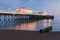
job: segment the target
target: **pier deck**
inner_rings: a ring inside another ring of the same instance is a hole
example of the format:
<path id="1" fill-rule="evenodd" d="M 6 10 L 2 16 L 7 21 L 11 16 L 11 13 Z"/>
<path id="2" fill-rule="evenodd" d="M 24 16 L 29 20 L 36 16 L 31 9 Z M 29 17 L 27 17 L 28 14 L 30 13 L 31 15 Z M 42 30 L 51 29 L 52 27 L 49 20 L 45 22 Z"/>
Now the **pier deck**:
<path id="1" fill-rule="evenodd" d="M 54 19 L 54 16 L 48 15 L 42 15 L 30 14 L 19 14 L 7 13 L 0 13 L 0 15 L 10 15 L 17 16 L 15 15 L 22 16 L 29 16 L 29 19 Z"/>

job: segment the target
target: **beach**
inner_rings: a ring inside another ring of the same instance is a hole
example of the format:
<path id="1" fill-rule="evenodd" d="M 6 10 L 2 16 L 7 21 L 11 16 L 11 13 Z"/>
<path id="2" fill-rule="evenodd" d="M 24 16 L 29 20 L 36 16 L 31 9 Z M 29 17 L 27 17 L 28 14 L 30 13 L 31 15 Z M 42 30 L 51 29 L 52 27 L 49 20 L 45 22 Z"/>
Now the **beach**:
<path id="1" fill-rule="evenodd" d="M 46 32 L 41 34 L 39 31 L 28 31 L 16 30 L 0 30 L 0 40 L 60 40 L 60 32 Z"/>

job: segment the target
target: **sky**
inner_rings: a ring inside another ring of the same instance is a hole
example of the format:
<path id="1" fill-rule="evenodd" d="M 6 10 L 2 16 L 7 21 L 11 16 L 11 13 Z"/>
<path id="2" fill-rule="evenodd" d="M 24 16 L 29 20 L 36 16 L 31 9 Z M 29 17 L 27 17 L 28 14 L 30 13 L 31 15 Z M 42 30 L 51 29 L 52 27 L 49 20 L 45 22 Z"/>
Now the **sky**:
<path id="1" fill-rule="evenodd" d="M 0 9 L 3 9 L 8 10 L 9 8 L 13 10 L 14 10 L 19 7 L 26 7 L 31 10 L 36 11 L 45 11 L 52 15 L 60 15 L 60 0 L 0 0 Z"/>

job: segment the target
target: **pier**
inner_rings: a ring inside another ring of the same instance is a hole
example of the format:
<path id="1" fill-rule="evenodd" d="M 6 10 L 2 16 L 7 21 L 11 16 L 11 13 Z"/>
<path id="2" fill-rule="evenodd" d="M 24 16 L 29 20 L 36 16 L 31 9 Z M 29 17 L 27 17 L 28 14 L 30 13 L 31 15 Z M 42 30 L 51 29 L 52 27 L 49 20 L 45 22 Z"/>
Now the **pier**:
<path id="1" fill-rule="evenodd" d="M 43 27 L 42 29 L 40 28 L 40 30 L 42 32 L 42 31 L 44 32 L 45 31 L 47 30 L 49 31 L 52 30 L 52 25 L 51 25 L 51 22 L 54 19 L 54 16 L 51 16 L 51 15 L 46 15 L 44 13 L 39 13 L 39 14 L 29 14 L 29 13 L 21 13 L 21 12 L 16 12 L 16 11 L 7 11 L 7 10 L 4 10 L 2 11 L 2 10 L 0 11 L 0 23 L 1 25 L 0 26 L 2 27 L 0 29 L 2 28 L 3 29 L 4 26 L 5 26 L 5 28 L 9 29 L 9 28 L 7 28 L 9 26 L 11 27 L 11 25 L 14 26 L 13 28 L 10 29 L 13 29 L 16 25 L 20 25 L 21 26 L 20 29 L 19 28 L 18 26 L 16 28 L 18 28 L 19 31 L 21 29 L 21 30 L 24 30 L 24 29 L 27 30 L 27 29 L 32 31 L 33 30 L 33 31 L 36 31 L 36 28 L 33 27 L 35 25 L 36 26 L 36 21 L 43 20 L 44 21 L 44 20 L 48 20 L 46 21 L 47 23 L 45 23 L 43 22 L 43 25 L 45 25 L 45 27 Z M 23 27 L 22 25 L 25 25 L 26 28 Z M 32 27 L 35 29 L 31 29 Z M 33 26 L 32 24 L 34 24 Z M 31 24 L 32 26 L 30 26 Z M 49 21 L 49 20 L 51 20 Z M 48 25 L 46 26 L 46 25 Z M 48 23 L 48 24 L 47 23 Z M 22 27 L 23 27 L 23 28 Z"/>

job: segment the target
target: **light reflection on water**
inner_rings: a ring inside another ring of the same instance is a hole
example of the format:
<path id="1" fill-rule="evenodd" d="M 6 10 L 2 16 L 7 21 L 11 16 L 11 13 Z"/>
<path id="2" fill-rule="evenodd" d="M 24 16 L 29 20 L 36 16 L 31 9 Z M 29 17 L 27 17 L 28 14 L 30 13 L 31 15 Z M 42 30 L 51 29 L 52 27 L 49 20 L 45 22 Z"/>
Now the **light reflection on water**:
<path id="1" fill-rule="evenodd" d="M 18 21 L 20 20 L 17 21 L 4 21 L 0 22 L 0 29 L 10 29 L 23 30 L 33 30 L 31 31 L 35 30 L 35 31 L 48 27 L 48 22 L 47 24 L 46 20 L 40 20 L 35 22 L 25 23 L 19 22 L 23 20 Z"/>
<path id="2" fill-rule="evenodd" d="M 17 25 L 16 28 L 18 30 L 36 30 L 36 22 L 31 22 L 33 23 L 24 23 L 20 25 Z"/>
<path id="3" fill-rule="evenodd" d="M 11 16 L 7 17 L 9 16 L 1 16 L 0 21 L 0 29 L 6 29 L 11 30 L 9 29 L 14 30 L 28 30 L 35 31 L 39 31 L 39 30 L 44 28 L 49 27 L 49 21 L 47 20 L 41 20 L 33 22 L 29 22 L 29 19 L 13 19 L 15 18 Z M 4 18 L 5 17 L 7 18 Z"/>

